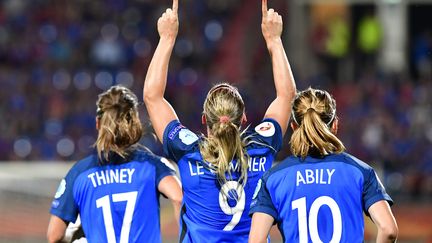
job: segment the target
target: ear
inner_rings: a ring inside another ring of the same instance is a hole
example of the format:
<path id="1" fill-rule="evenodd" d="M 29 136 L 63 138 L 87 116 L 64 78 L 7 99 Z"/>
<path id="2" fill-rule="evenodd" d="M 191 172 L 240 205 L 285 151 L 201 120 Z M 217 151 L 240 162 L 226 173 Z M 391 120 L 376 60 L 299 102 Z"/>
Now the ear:
<path id="1" fill-rule="evenodd" d="M 247 123 L 247 118 L 245 113 L 243 113 L 241 121 L 241 125 L 243 125 Z"/>
<path id="2" fill-rule="evenodd" d="M 291 121 L 290 126 L 293 131 L 297 129 L 298 127 L 298 125 L 294 122 L 292 122 Z"/>
<path id="3" fill-rule="evenodd" d="M 100 126 L 100 120 L 97 116 L 95 119 L 96 123 L 96 129 L 99 130 Z"/>
<path id="4" fill-rule="evenodd" d="M 332 124 L 331 129 L 332 133 L 335 135 L 337 135 L 338 127 L 338 119 L 336 116 Z"/>
<path id="5" fill-rule="evenodd" d="M 202 125 L 206 125 L 207 121 L 206 123 L 206 118 L 204 114 L 203 113 L 201 119 Z"/>

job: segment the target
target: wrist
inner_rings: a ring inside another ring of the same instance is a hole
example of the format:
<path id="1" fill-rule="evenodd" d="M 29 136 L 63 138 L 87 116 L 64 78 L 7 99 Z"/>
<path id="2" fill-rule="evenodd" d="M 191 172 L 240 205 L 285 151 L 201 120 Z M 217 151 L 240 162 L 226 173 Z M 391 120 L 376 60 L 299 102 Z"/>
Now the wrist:
<path id="1" fill-rule="evenodd" d="M 159 41 L 162 45 L 163 44 L 173 47 L 175 43 L 176 39 L 176 36 L 161 36 Z"/>
<path id="2" fill-rule="evenodd" d="M 280 47 L 281 45 L 282 47 L 282 41 L 280 37 L 276 37 L 278 38 L 274 38 L 266 40 L 267 49 L 271 52 L 276 48 Z"/>

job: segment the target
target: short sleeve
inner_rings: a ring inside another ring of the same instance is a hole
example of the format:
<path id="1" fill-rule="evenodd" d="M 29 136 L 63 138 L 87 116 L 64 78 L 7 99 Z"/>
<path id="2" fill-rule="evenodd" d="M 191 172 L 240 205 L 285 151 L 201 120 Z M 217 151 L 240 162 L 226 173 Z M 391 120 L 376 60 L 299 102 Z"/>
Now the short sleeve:
<path id="1" fill-rule="evenodd" d="M 76 176 L 71 170 L 64 179 L 62 179 L 56 193 L 55 194 L 54 199 L 52 203 L 50 213 L 57 216 L 62 219 L 68 222 L 75 222 L 78 215 L 79 211 L 74 199 L 73 189 Z"/>
<path id="2" fill-rule="evenodd" d="M 276 208 L 275 208 L 271 198 L 270 194 L 266 185 L 266 176 L 263 176 L 258 182 L 253 196 L 252 199 L 250 207 L 249 216 L 252 216 L 254 213 L 259 212 L 267 214 L 273 217 L 274 219 L 274 223 L 276 223 L 278 216 L 277 217 L 278 214 Z"/>
<path id="3" fill-rule="evenodd" d="M 164 177 L 172 175 L 175 175 L 175 169 L 166 158 L 160 157 L 160 160 L 155 163 L 156 167 L 156 185 L 160 184 L 159 183 Z"/>
<path id="4" fill-rule="evenodd" d="M 261 121 L 261 123 L 254 127 L 252 133 L 254 134 L 252 139 L 259 140 L 257 141 L 271 147 L 277 152 L 281 149 L 283 136 L 282 134 L 282 130 L 279 124 L 276 120 L 270 118 L 266 118 Z"/>
<path id="5" fill-rule="evenodd" d="M 197 145 L 197 142 L 200 138 L 194 133 L 181 124 L 178 120 L 173 120 L 175 121 L 170 122 L 165 129 L 163 137 L 163 146 L 165 155 L 170 159 L 176 162 L 180 160 L 184 155 L 191 151 L 193 147 Z"/>
<path id="6" fill-rule="evenodd" d="M 384 200 L 388 201 L 389 205 L 393 205 L 393 201 L 390 196 L 386 193 L 385 189 L 374 170 L 370 167 L 366 175 L 364 183 L 363 196 L 364 207 L 364 211 L 368 216 L 368 208 L 375 203 L 379 201 Z"/>

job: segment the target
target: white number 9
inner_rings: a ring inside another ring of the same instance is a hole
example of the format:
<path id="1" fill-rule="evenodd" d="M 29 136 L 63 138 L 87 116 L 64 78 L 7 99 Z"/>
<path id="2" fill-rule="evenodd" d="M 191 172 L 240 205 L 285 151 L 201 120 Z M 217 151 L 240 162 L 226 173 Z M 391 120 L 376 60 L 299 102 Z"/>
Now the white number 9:
<path id="1" fill-rule="evenodd" d="M 245 192 L 243 186 L 236 181 L 227 181 L 221 188 L 219 195 L 219 203 L 220 207 L 225 214 L 229 215 L 233 215 L 231 221 L 224 227 L 223 231 L 231 231 L 239 223 L 240 219 L 245 207 Z M 236 205 L 234 207 L 230 207 L 227 196 L 230 190 L 235 190 L 238 197 Z"/>

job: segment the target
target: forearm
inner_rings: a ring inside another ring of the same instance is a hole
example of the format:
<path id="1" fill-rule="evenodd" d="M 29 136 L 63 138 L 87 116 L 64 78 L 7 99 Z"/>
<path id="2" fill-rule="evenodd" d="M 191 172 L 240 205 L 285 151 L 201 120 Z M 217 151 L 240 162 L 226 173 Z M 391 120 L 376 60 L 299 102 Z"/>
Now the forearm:
<path id="1" fill-rule="evenodd" d="M 172 107 L 164 97 L 167 82 L 168 68 L 171 55 L 175 41 L 175 38 L 161 38 L 157 47 L 155 53 L 151 62 L 145 79 L 143 95 L 145 104 L 151 121 L 156 134 L 160 141 L 163 142 L 163 133 L 168 123 L 178 118 L 177 117 L 174 110 Z"/>
<path id="2" fill-rule="evenodd" d="M 158 186 L 158 190 L 163 194 L 170 200 L 173 207 L 175 219 L 177 224 L 179 223 L 181 207 L 183 198 L 183 193 L 181 188 L 181 184 L 178 178 L 174 176 L 167 176 L 161 180 Z"/>
<path id="3" fill-rule="evenodd" d="M 178 202 L 173 201 L 172 203 L 174 211 L 174 214 L 176 222 L 177 225 L 180 226 L 179 223 L 180 218 L 181 206 L 183 204 L 180 202 L 182 201 Z"/>
<path id="4" fill-rule="evenodd" d="M 282 98 L 287 99 L 290 101 L 294 98 L 296 91 L 296 87 L 294 79 L 289 62 L 284 49 L 282 42 L 280 38 L 275 38 L 266 42 L 271 57 L 273 74 L 276 92 L 278 98 Z M 291 107 L 287 107 L 288 110 Z"/>
<path id="5" fill-rule="evenodd" d="M 175 42 L 175 38 L 161 38 L 156 49 L 153 57 L 150 63 L 147 74 L 145 80 L 143 93 L 144 95 L 144 100 L 147 102 L 151 102 L 158 99 L 163 99 L 167 81 L 168 69 L 170 59 L 171 55 Z"/>
<path id="6" fill-rule="evenodd" d="M 377 235 L 376 242 L 379 243 L 395 242 L 397 238 L 398 234 L 398 227 L 395 219 L 389 205 L 386 200 L 382 200 L 375 203 L 369 207 L 368 211 L 371 218 L 377 227 Z"/>
<path id="7" fill-rule="evenodd" d="M 272 9 L 268 9 L 267 4 L 267 0 L 262 0 L 262 12 L 263 16 L 261 26 L 263 35 L 271 57 L 274 82 L 276 90 L 276 99 L 271 103 L 266 112 L 264 117 L 275 119 L 281 127 L 282 133 L 284 135 L 287 129 L 290 115 L 292 102 L 295 96 L 296 90 L 295 84 L 291 69 L 283 46 L 281 38 L 283 27 L 282 17 Z"/>

